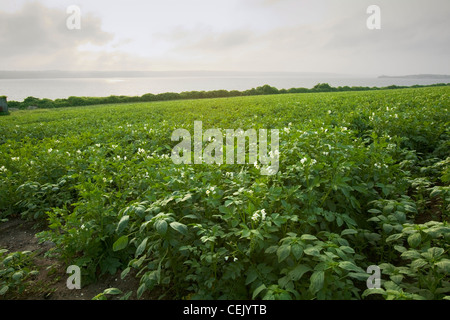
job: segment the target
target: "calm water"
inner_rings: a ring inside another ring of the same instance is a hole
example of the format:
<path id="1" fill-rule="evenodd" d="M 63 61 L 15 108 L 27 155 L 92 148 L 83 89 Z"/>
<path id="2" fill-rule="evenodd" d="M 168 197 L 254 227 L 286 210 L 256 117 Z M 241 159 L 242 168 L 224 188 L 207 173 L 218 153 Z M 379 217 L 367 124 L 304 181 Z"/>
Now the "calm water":
<path id="1" fill-rule="evenodd" d="M 66 98 L 70 96 L 86 96 L 99 97 L 115 95 L 140 96 L 147 93 L 178 92 L 186 91 L 232 90 L 242 91 L 266 84 L 282 89 L 297 87 L 311 88 L 318 83 L 328 83 L 332 86 L 373 86 L 382 87 L 392 85 L 404 85 L 409 86 L 417 84 L 423 85 L 446 82 L 450 84 L 450 78 L 441 80 L 427 79 L 390 79 L 338 77 L 319 78 L 315 77 L 284 77 L 189 77 L 115 78 L 111 79 L 99 78 L 53 79 L 0 79 L 0 95 L 7 95 L 9 100 L 21 101 L 29 96 L 54 99 L 59 98 Z"/>

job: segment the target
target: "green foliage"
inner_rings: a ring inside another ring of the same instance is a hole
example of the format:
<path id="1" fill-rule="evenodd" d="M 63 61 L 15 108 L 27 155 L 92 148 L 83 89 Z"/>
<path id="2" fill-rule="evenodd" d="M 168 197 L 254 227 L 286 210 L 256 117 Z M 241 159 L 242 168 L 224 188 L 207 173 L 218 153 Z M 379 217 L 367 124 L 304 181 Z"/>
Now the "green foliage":
<path id="1" fill-rule="evenodd" d="M 108 288 L 103 291 L 103 292 L 98 294 L 91 299 L 94 300 L 108 300 L 108 297 L 111 296 L 115 296 L 119 295 L 123 293 L 120 289 L 114 288 Z M 132 293 L 132 291 L 129 291 L 120 298 L 120 300 L 128 300 Z"/>
<path id="2" fill-rule="evenodd" d="M 384 263 L 380 265 L 383 274 L 389 276 L 389 280 L 384 280 L 383 285 L 384 288 L 373 292 L 368 288 L 363 295 L 376 294 L 380 294 L 389 300 L 420 299 L 443 299 L 449 296 L 450 290 L 449 274 L 450 270 L 450 256 L 449 252 L 450 228 L 446 222 L 442 223 L 434 221 L 429 222 L 421 225 L 413 224 L 405 224 L 401 226 L 401 232 L 393 234 L 385 240 L 399 253 L 402 260 L 401 266 L 395 266 L 389 263 Z"/>
<path id="3" fill-rule="evenodd" d="M 405 86 L 398 86 L 394 85 L 380 88 L 376 87 L 362 87 L 358 86 L 348 87 L 332 87 L 326 83 L 319 83 L 310 89 L 306 88 L 302 88 L 278 89 L 267 84 L 259 87 L 243 91 L 231 90 L 196 91 L 182 92 L 180 93 L 168 92 L 157 94 L 148 93 L 141 96 L 120 96 L 98 97 L 78 97 L 72 96 L 65 99 L 57 99 L 53 100 L 45 98 L 41 99 L 33 97 L 27 97 L 23 102 L 13 101 L 9 102 L 11 108 L 16 108 L 25 109 L 30 106 L 35 106 L 39 108 L 54 108 L 95 105 L 104 104 L 129 103 L 138 102 L 161 101 L 192 99 L 202 99 L 249 96 L 295 93 L 335 92 L 340 91 L 357 91 L 380 90 L 409 88 Z M 433 87 L 447 86 L 450 84 L 440 83 L 442 84 L 422 85 L 415 85 L 410 88 Z"/>
<path id="4" fill-rule="evenodd" d="M 160 292 L 160 298 L 181 299 L 362 299 L 376 296 L 391 299 L 413 298 L 442 299 L 448 295 L 448 255 L 449 175 L 449 87 L 373 91 L 266 95 L 276 92 L 275 88 L 264 86 L 243 94 L 256 96 L 225 99 L 208 99 L 208 92 L 144 95 L 144 103 L 82 107 L 14 114 L 8 119 L 0 119 L 0 195 L 0 217 L 15 215 L 48 223 L 48 229 L 37 235 L 43 240 L 50 240 L 57 245 L 52 251 L 68 263 L 81 266 L 84 283 L 95 280 L 100 274 L 120 274 L 122 278 L 134 276 L 141 282 L 134 292 L 140 298 L 147 292 Z M 204 128 L 280 129 L 280 168 L 275 176 L 262 176 L 256 165 L 175 165 L 170 158 L 172 147 L 171 134 L 177 127 L 192 131 L 195 120 L 202 120 Z M 366 291 L 367 269 L 371 264 L 382 267 L 382 288 Z M 97 295 L 96 300 L 114 296 L 116 291 L 110 290 Z M 96 104 L 91 101 L 71 97 L 71 103 Z M 160 101 L 176 99 L 177 95 L 187 99 L 200 97 L 206 100 Z M 124 102 L 125 97 L 109 97 L 109 103 Z M 332 90 L 326 85 L 319 85 L 315 90 Z M 214 95 L 227 96 L 227 91 L 216 91 Z"/>
<path id="5" fill-rule="evenodd" d="M 72 202 L 73 201 L 70 182 L 70 179 L 62 178 L 55 184 L 47 183 L 42 185 L 37 182 L 27 182 L 21 185 L 17 188 L 17 192 L 21 194 L 23 200 L 16 203 L 16 207 L 21 211 L 21 217 L 30 220 L 41 220 L 46 218 L 46 213 L 56 207 L 62 207 Z"/>
<path id="6" fill-rule="evenodd" d="M 20 294 L 26 287 L 26 281 L 32 277 L 37 275 L 38 271 L 34 269 L 32 261 L 33 256 L 31 251 L 15 252 L 8 253 L 8 250 L 4 249 L 0 249 L 0 297 L 9 294 L 13 294 L 15 293 Z"/>

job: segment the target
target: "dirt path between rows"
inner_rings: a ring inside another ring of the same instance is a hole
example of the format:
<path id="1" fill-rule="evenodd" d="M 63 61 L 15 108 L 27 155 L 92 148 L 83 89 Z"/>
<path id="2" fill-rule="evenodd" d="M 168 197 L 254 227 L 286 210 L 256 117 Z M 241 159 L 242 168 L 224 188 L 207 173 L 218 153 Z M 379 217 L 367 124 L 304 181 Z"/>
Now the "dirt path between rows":
<path id="1" fill-rule="evenodd" d="M 40 243 L 35 234 L 42 230 L 36 230 L 34 222 L 28 221 L 24 221 L 18 218 L 13 218 L 8 221 L 0 223 L 0 249 L 6 249 L 10 252 L 25 251 L 31 251 L 35 254 L 33 262 L 40 273 L 28 281 L 26 288 L 21 294 L 13 293 L 7 293 L 4 297 L 0 296 L 0 300 L 90 300 L 95 296 L 104 290 L 111 287 L 118 288 L 125 294 L 129 291 L 133 291 L 132 300 L 139 285 L 139 281 L 132 277 L 128 277 L 123 280 L 120 279 L 120 273 L 114 276 L 108 275 L 101 277 L 96 283 L 85 286 L 78 290 L 72 290 L 68 289 L 66 283 L 67 279 L 70 275 L 66 273 L 67 266 L 57 259 L 46 257 L 43 255 L 55 245 L 49 242 Z"/>

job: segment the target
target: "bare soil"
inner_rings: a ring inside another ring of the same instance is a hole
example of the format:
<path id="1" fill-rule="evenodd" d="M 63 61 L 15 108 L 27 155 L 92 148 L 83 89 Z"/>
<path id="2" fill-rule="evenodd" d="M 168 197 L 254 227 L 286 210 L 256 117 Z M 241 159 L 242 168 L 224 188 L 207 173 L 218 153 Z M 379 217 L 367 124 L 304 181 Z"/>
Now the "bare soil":
<path id="1" fill-rule="evenodd" d="M 0 248 L 6 249 L 10 252 L 25 251 L 32 251 L 34 256 L 33 262 L 39 274 L 27 282 L 26 289 L 20 294 L 16 292 L 8 293 L 3 297 L 0 296 L 0 300 L 90 300 L 98 294 L 109 288 L 118 288 L 124 293 L 134 291 L 130 299 L 135 299 L 135 295 L 140 281 L 129 275 L 123 280 L 120 277 L 120 271 L 115 275 L 105 275 L 99 278 L 97 282 L 84 286 L 80 290 L 75 289 L 71 290 L 67 288 L 66 281 L 70 275 L 66 273 L 66 267 L 63 262 L 55 258 L 46 257 L 45 253 L 55 245 L 49 242 L 40 243 L 35 234 L 43 230 L 37 229 L 35 223 L 30 221 L 24 221 L 18 218 L 11 218 L 9 221 L 0 223 Z M 109 300 L 122 296 L 108 296 Z"/>
<path id="2" fill-rule="evenodd" d="M 429 202 L 426 207 L 424 211 L 417 215 L 415 221 L 416 224 L 423 224 L 430 221 L 438 221 L 442 222 L 444 221 L 448 221 L 448 216 L 445 216 L 442 211 L 443 203 L 442 199 L 439 197 L 433 197 Z"/>

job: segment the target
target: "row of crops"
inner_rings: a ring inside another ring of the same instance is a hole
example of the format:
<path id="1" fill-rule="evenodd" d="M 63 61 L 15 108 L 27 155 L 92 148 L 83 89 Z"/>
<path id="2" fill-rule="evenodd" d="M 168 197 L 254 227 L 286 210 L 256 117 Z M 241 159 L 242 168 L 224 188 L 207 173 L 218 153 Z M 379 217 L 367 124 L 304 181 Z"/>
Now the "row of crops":
<path id="1" fill-rule="evenodd" d="M 56 245 L 48 254 L 81 268 L 83 284 L 94 282 L 103 274 L 138 278 L 140 284 L 133 293 L 139 298 L 156 291 L 161 299 L 449 299 L 450 169 L 450 87 L 361 92 L 295 94 L 126 104 L 14 112 L 11 116 L 0 118 L 0 219 L 18 216 L 46 227 L 37 236 Z M 175 142 L 171 141 L 172 132 L 182 127 L 193 133 L 195 121 L 202 121 L 203 128 L 236 129 L 279 129 L 279 169 L 275 175 L 261 175 L 258 163 L 177 165 L 170 159 Z M 381 271 L 381 288 L 367 289 L 368 266 L 378 266 Z"/>

